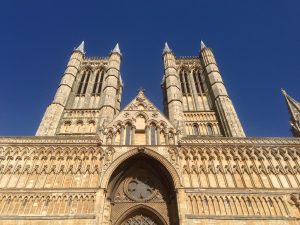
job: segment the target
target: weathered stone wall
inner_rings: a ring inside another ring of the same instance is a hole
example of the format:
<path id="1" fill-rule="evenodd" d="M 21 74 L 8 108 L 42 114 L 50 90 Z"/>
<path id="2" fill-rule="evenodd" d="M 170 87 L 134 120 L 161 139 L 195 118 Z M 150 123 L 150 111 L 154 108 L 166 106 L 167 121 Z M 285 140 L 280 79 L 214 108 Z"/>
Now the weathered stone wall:
<path id="1" fill-rule="evenodd" d="M 297 224 L 300 217 L 300 193 L 299 189 L 300 175 L 299 159 L 300 155 L 300 140 L 296 139 L 272 138 L 216 138 L 182 139 L 179 145 L 136 146 L 136 145 L 101 146 L 95 137 L 77 137 L 64 138 L 60 137 L 43 138 L 39 137 L 0 137 L 0 224 L 49 224 L 54 222 L 58 224 L 110 224 L 112 203 L 108 197 L 106 190 L 111 175 L 120 164 L 131 157 L 140 154 L 144 154 L 159 162 L 171 175 L 176 190 L 179 218 L 179 224 Z M 137 206 L 144 204 L 138 201 Z M 151 207 L 151 203 L 147 203 L 147 207 Z"/>

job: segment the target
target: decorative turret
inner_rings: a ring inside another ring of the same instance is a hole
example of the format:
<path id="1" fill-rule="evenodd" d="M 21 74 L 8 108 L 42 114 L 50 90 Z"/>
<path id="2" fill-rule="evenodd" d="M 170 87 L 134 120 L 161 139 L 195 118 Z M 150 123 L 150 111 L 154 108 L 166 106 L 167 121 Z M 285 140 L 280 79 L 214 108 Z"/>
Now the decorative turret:
<path id="1" fill-rule="evenodd" d="M 69 61 L 60 83 L 53 101 L 48 107 L 41 122 L 36 134 L 38 136 L 51 136 L 55 135 L 56 130 L 58 126 L 59 122 L 66 105 L 79 69 L 84 58 L 84 40 L 72 53 Z"/>
<path id="2" fill-rule="evenodd" d="M 122 55 L 121 52 L 120 47 L 119 49 L 119 44 L 118 42 L 112 51 L 112 53 L 116 53 L 120 55 Z"/>
<path id="3" fill-rule="evenodd" d="M 104 120 L 107 123 L 111 121 L 115 116 L 115 115 L 119 113 L 119 104 L 116 100 L 120 98 L 120 84 L 121 86 L 120 77 L 121 52 L 119 46 L 118 42 L 113 50 L 112 50 L 108 60 L 108 65 L 107 74 L 105 80 L 105 85 L 103 91 L 104 95 L 103 102 L 101 110 L 101 116 L 102 124 Z"/>
<path id="4" fill-rule="evenodd" d="M 82 41 L 80 45 L 75 49 L 75 51 L 79 51 L 83 53 L 84 54 L 85 53 L 84 50 L 84 41 Z"/>
<path id="5" fill-rule="evenodd" d="M 300 103 L 288 95 L 284 89 L 281 89 L 281 91 L 283 95 L 285 98 L 290 116 L 290 120 L 291 130 L 293 134 L 294 137 L 300 137 Z"/>
<path id="6" fill-rule="evenodd" d="M 201 51 L 206 48 L 206 46 L 202 40 L 201 41 L 200 47 Z"/>
<path id="7" fill-rule="evenodd" d="M 180 82 L 178 74 L 176 68 L 176 63 L 175 56 L 171 50 L 166 42 L 163 52 L 164 70 L 164 79 L 162 85 L 164 92 L 164 97 L 165 113 L 173 125 L 184 134 L 185 130 L 184 129 L 183 115 L 182 94 L 180 88 Z"/>
<path id="8" fill-rule="evenodd" d="M 201 45 L 200 58 L 202 66 L 204 70 L 205 76 L 207 80 L 208 89 L 211 95 L 212 103 L 215 107 L 218 113 L 224 132 L 225 136 L 232 137 L 246 137 L 234 107 L 228 95 L 219 71 L 215 58 L 211 49 L 206 47 L 203 41 L 201 41 Z"/>
<path id="9" fill-rule="evenodd" d="M 170 48 L 169 47 L 167 42 L 165 42 L 164 51 L 163 49 L 163 54 L 167 53 L 168 51 L 169 53 L 172 52 Z"/>

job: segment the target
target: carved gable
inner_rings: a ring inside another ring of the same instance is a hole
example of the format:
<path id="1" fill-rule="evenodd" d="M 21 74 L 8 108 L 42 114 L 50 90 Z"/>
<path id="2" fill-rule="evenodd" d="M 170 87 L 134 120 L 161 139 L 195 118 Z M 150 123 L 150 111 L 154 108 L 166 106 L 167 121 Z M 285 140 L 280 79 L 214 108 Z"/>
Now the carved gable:
<path id="1" fill-rule="evenodd" d="M 126 144 L 144 145 L 151 144 L 175 144 L 177 140 L 178 133 L 176 128 L 170 122 L 149 100 L 149 99 L 145 97 L 144 93 L 141 89 L 138 94 L 113 120 L 113 121 L 108 124 L 104 124 L 100 130 L 100 138 L 102 143 L 119 145 Z"/>

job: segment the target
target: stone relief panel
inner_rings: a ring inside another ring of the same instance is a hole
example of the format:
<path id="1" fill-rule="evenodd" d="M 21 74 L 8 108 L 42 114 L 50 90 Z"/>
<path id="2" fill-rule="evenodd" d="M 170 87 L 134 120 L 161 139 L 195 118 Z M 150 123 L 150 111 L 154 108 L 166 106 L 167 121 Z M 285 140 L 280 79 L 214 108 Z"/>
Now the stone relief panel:
<path id="1" fill-rule="evenodd" d="M 1 216 L 48 216 L 79 215 L 89 215 L 94 216 L 94 211 L 95 193 L 55 193 L 39 192 L 37 193 L 0 193 L 0 212 Z"/>
<path id="2" fill-rule="evenodd" d="M 174 148 L 169 149 L 170 158 L 173 164 L 176 164 L 180 169 L 184 184 L 187 187 L 220 188 L 261 188 L 280 189 L 299 188 L 300 184 L 300 168 L 299 163 L 300 147 L 270 146 L 255 147 L 243 146 L 224 146 L 182 146 L 175 151 Z"/>
<path id="3" fill-rule="evenodd" d="M 287 196 L 279 195 L 265 195 L 249 194 L 245 195 L 241 194 L 207 194 L 191 193 L 187 193 L 187 198 L 189 210 L 190 214 L 202 216 L 209 215 L 219 216 L 240 217 L 279 217 L 283 218 L 291 216 L 287 205 L 284 200 Z"/>
<path id="4" fill-rule="evenodd" d="M 85 147 L 63 146 L 64 147 L 52 146 L 6 146 L 2 148 L 2 153 L 0 157 L 0 188 L 77 188 L 93 188 L 97 187 L 99 178 L 103 170 L 110 164 L 113 159 L 114 150 L 111 148 L 104 149 L 95 146 Z"/>

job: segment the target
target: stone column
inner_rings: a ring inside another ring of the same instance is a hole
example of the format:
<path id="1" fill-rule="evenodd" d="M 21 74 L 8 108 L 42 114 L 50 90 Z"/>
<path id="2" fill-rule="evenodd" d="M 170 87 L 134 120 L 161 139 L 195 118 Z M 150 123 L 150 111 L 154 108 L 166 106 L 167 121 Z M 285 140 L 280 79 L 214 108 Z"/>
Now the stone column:
<path id="1" fill-rule="evenodd" d="M 146 140 L 146 144 L 149 145 L 150 145 L 149 136 L 149 129 L 150 131 L 148 124 L 145 129 Z"/>
<path id="2" fill-rule="evenodd" d="M 134 126 L 132 126 L 131 133 L 131 144 L 134 145 L 135 143 L 135 133 L 136 127 Z"/>
<path id="3" fill-rule="evenodd" d="M 123 145 L 124 143 L 124 133 L 125 127 L 123 126 L 121 127 L 120 138 L 120 145 Z"/>

